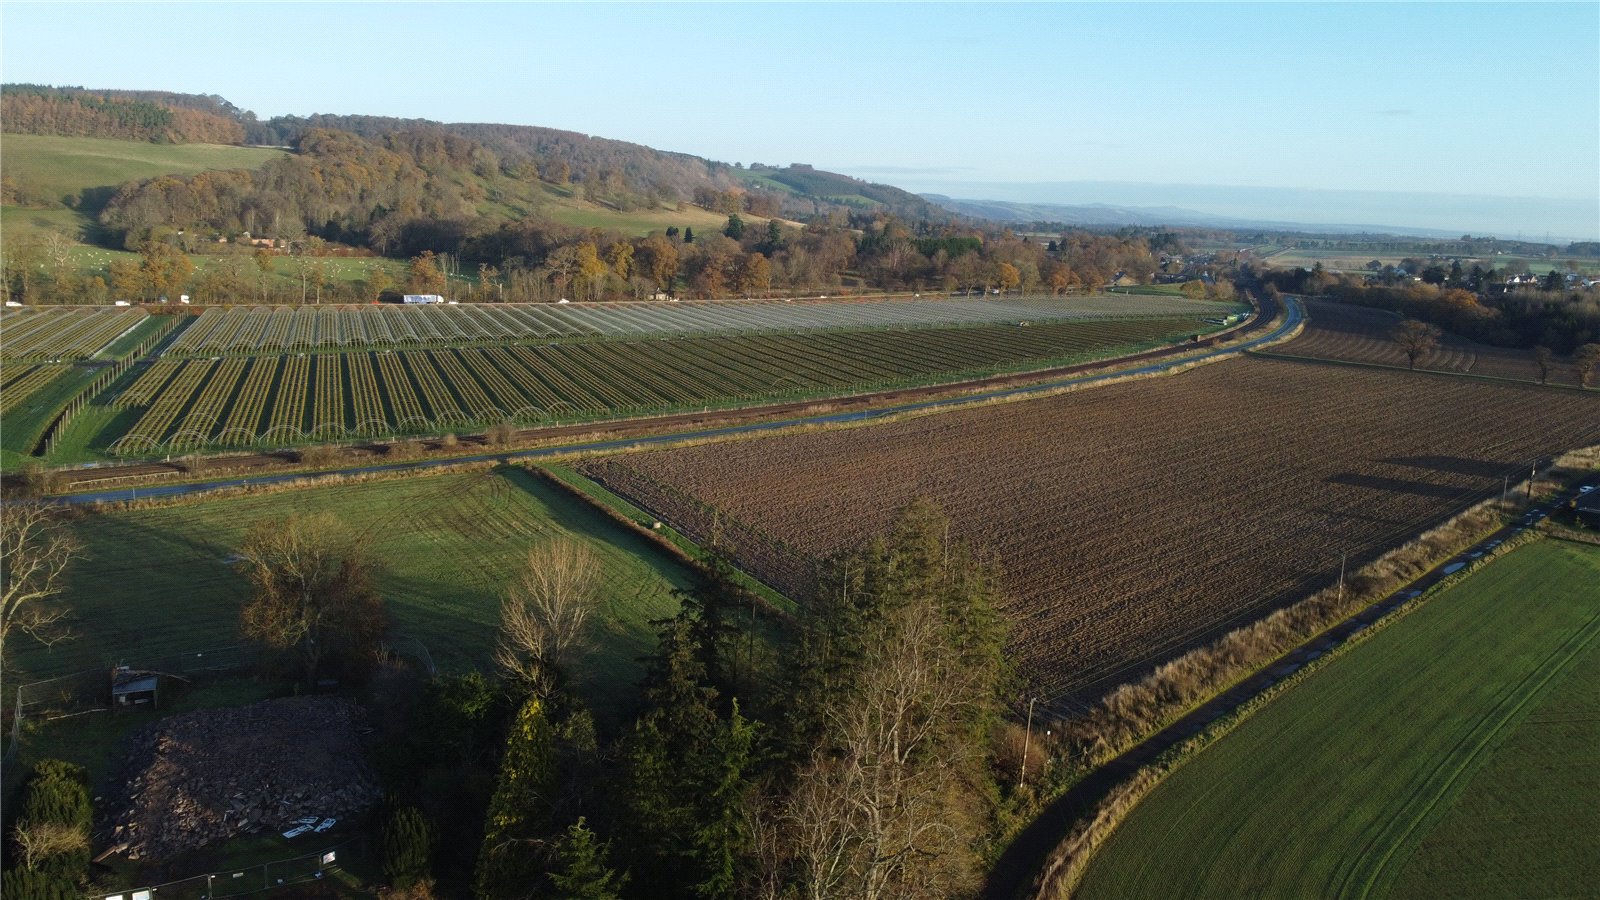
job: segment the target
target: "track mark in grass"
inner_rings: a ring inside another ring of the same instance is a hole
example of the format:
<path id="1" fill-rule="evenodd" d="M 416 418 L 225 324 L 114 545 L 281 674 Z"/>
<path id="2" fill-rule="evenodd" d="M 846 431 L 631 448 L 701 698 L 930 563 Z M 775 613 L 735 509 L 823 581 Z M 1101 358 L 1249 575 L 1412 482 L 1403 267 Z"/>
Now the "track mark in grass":
<path id="1" fill-rule="evenodd" d="M 1596 612 L 1587 622 L 1508 692 L 1502 702 L 1480 721 L 1479 726 L 1462 738 L 1455 747 L 1413 791 L 1404 810 L 1390 817 L 1383 828 L 1368 841 L 1355 866 L 1341 882 L 1337 895 L 1361 897 L 1380 896 L 1404 866 L 1392 865 L 1402 853 L 1408 859 L 1427 829 L 1445 814 L 1466 783 L 1465 777 L 1478 769 L 1492 754 L 1484 752 L 1500 742 L 1532 708 L 1536 699 L 1575 661 L 1600 633 L 1600 612 Z M 1378 847 L 1384 852 L 1373 856 Z"/>

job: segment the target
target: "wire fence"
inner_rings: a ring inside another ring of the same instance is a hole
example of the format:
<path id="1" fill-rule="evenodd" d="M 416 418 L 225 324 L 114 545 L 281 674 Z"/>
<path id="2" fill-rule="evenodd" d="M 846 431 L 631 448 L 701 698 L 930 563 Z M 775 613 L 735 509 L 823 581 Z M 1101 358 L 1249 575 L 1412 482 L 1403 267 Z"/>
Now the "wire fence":
<path id="1" fill-rule="evenodd" d="M 211 872 L 159 884 L 141 886 L 113 892 L 100 892 L 88 895 L 90 900 L 206 900 L 246 895 L 321 880 L 340 869 L 341 858 L 349 858 L 365 850 L 365 840 L 357 838 L 329 846 L 308 854 L 216 872 Z"/>
<path id="2" fill-rule="evenodd" d="M 10 735 L 0 759 L 8 761 L 13 758 L 20 741 L 24 720 L 47 721 L 115 709 L 112 694 L 112 674 L 120 660 L 97 667 L 18 685 L 7 711 L 11 719 Z M 137 671 L 162 676 L 169 690 L 174 680 L 181 683 L 245 672 L 256 666 L 258 656 L 254 648 L 246 645 L 233 645 L 178 653 L 153 659 L 127 660 Z M 418 638 L 397 634 L 385 645 L 394 655 L 411 658 L 430 679 L 437 674 L 437 668 L 427 647 Z"/>

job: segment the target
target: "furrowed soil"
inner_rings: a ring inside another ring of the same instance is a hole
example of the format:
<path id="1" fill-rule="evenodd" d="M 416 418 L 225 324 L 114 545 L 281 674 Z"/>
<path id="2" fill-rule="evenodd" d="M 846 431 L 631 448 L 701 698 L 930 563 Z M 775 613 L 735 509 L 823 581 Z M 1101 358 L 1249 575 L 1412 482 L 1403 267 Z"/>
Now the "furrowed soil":
<path id="1" fill-rule="evenodd" d="M 586 473 L 700 540 L 718 530 L 747 570 L 800 600 L 810 591 L 818 561 L 883 530 L 904 505 L 921 495 L 935 500 L 953 518 L 954 535 L 993 557 L 1005 570 L 1012 652 L 1040 698 L 1086 700 L 1221 632 L 1335 581 L 1343 553 L 1351 570 L 1477 500 L 1500 493 L 1505 478 L 1525 477 L 1532 459 L 1600 441 L 1600 394 L 1280 360 L 1252 359 L 1205 367 L 1174 377 L 910 419 L 858 430 L 835 430 L 596 459 L 580 467 Z"/>
<path id="2" fill-rule="evenodd" d="M 1305 301 L 1310 322 L 1299 337 L 1276 349 L 1280 353 L 1316 358 L 1406 367 L 1408 362 L 1404 353 L 1389 334 L 1402 319 L 1398 315 L 1384 310 L 1320 301 Z M 1539 381 L 1540 371 L 1531 350 L 1488 346 L 1447 332 L 1436 349 L 1417 359 L 1416 369 L 1478 375 L 1534 382 Z M 1577 369 L 1568 358 L 1555 358 L 1549 373 L 1549 383 L 1575 386 L 1579 383 Z"/>

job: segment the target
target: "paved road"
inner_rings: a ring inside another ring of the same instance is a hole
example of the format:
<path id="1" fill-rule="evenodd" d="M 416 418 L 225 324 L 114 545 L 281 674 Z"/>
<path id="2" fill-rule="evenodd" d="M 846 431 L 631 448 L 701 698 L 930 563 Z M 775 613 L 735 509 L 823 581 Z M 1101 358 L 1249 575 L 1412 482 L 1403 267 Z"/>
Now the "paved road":
<path id="1" fill-rule="evenodd" d="M 1166 359 L 1129 369 L 1061 378 L 952 397 L 897 404 L 870 409 L 634 437 L 590 441 L 544 448 L 341 469 L 337 472 L 316 474 L 294 473 L 170 485 L 157 485 L 57 496 L 49 499 L 60 504 L 81 505 L 196 494 L 220 489 L 361 474 L 400 472 L 484 461 L 530 461 L 577 453 L 597 452 L 781 430 L 797 426 L 858 423 L 914 412 L 953 408 L 974 403 L 1046 393 L 1069 386 L 1088 385 L 1133 375 L 1154 374 L 1202 360 L 1235 356 L 1283 337 L 1303 322 L 1304 310 L 1299 301 L 1288 300 L 1283 322 L 1263 335 L 1237 345 L 1177 359 Z"/>
<path id="2" fill-rule="evenodd" d="M 1204 728 L 1338 646 L 1389 613 L 1420 596 L 1426 590 L 1540 520 L 1577 495 L 1581 486 L 1600 485 L 1600 475 L 1593 475 L 1573 487 L 1569 493 L 1530 510 L 1520 521 L 1506 525 L 1470 548 L 1442 562 L 1405 587 L 1359 611 L 1193 711 L 1156 734 L 1104 764 L 1047 807 L 1002 854 L 988 878 L 981 896 L 989 900 L 1013 900 L 1030 895 L 1033 883 L 1056 848 L 1080 819 L 1090 815 L 1111 790 L 1171 747 L 1201 732 Z"/>

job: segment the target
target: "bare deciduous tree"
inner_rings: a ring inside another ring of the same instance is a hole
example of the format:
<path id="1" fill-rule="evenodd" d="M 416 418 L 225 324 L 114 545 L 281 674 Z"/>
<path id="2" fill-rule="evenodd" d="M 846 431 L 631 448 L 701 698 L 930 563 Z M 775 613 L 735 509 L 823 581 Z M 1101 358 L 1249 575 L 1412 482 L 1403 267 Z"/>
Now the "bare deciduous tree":
<path id="1" fill-rule="evenodd" d="M 1442 333 L 1439 328 L 1429 323 L 1414 319 L 1406 319 L 1395 326 L 1390 335 L 1408 359 L 1408 367 L 1413 370 L 1418 359 L 1437 348 L 1442 338 Z"/>
<path id="2" fill-rule="evenodd" d="M 64 589 L 66 567 L 78 554 L 78 544 L 62 525 L 53 509 L 40 503 L 14 502 L 0 507 L 0 554 L 3 558 L 3 582 L 0 586 L 0 659 L 2 663 L 14 628 L 48 645 L 67 637 L 63 621 L 68 612 L 63 606 L 48 602 Z"/>
<path id="3" fill-rule="evenodd" d="M 981 693 L 982 673 L 967 673 L 943 632 L 943 617 L 933 603 L 913 603 L 873 629 L 872 640 L 884 650 L 861 695 L 827 714 L 830 742 L 845 749 L 842 755 L 819 753 L 801 770 L 786 816 L 808 895 L 816 899 L 846 895 L 866 898 L 950 896 L 962 892 L 973 868 L 967 840 L 974 829 L 953 782 L 967 766 L 949 755 L 982 751 L 947 740 L 945 731 Z"/>
<path id="4" fill-rule="evenodd" d="M 1573 360 L 1578 370 L 1580 385 L 1588 387 L 1595 368 L 1600 365 L 1600 343 L 1588 343 L 1578 347 L 1573 356 Z"/>
<path id="5" fill-rule="evenodd" d="M 41 862 L 47 858 L 63 854 L 84 852 L 89 849 L 88 836 L 84 829 L 73 825 L 55 822 L 20 823 L 13 829 L 12 834 L 23 868 L 36 869 Z"/>
<path id="6" fill-rule="evenodd" d="M 524 567 L 510 587 L 502 605 L 500 640 L 493 655 L 497 664 L 510 676 L 527 682 L 534 691 L 545 694 L 552 686 L 556 670 L 568 662 L 585 640 L 587 619 L 599 600 L 600 568 L 598 560 L 588 546 L 571 538 L 555 538 L 531 547 Z"/>
<path id="7" fill-rule="evenodd" d="M 1543 346 L 1537 346 L 1533 348 L 1532 354 L 1536 365 L 1539 370 L 1539 380 L 1541 384 L 1547 383 L 1554 358 L 1554 353 L 1550 348 Z"/>

